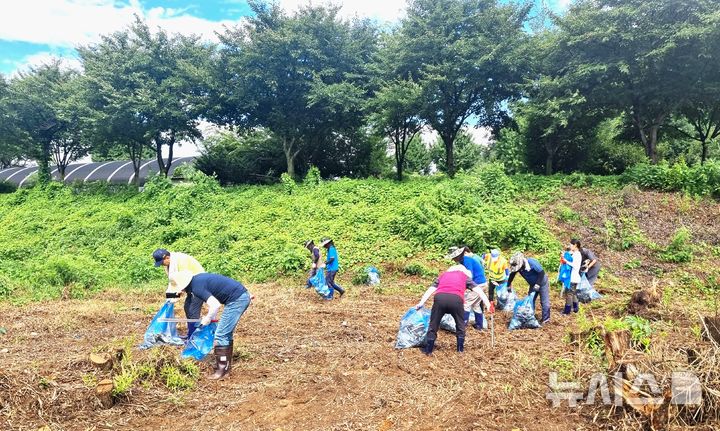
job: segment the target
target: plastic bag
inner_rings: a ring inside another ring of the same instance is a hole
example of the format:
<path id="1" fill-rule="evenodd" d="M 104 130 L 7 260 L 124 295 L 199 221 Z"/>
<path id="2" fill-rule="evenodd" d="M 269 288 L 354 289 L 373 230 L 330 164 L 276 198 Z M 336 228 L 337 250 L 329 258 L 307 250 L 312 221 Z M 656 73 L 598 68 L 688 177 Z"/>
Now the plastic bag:
<path id="1" fill-rule="evenodd" d="M 517 296 L 515 292 L 508 289 L 507 283 L 503 283 L 496 288 L 497 305 L 497 309 L 501 311 L 509 312 L 513 312 L 517 300 Z"/>
<path id="2" fill-rule="evenodd" d="M 164 344 L 175 345 L 183 345 L 183 340 L 178 337 L 177 330 L 177 324 L 174 322 L 164 322 L 158 321 L 162 318 L 174 318 L 174 303 L 168 300 L 163 305 L 154 317 L 145 333 L 143 343 L 138 347 L 141 349 L 148 349 L 155 346 Z"/>
<path id="3" fill-rule="evenodd" d="M 514 308 L 513 315 L 508 328 L 509 330 L 524 329 L 535 329 L 541 327 L 535 316 L 535 312 L 533 304 L 533 300 L 536 294 L 537 293 L 532 293 L 516 303 Z"/>
<path id="4" fill-rule="evenodd" d="M 367 284 L 373 286 L 379 285 L 380 283 L 380 274 L 377 268 L 371 266 L 366 269 L 367 275 Z"/>
<path id="5" fill-rule="evenodd" d="M 429 328 L 430 315 L 430 311 L 424 307 L 418 310 L 413 307 L 409 309 L 401 319 L 400 326 L 397 336 L 397 340 L 395 346 L 396 349 L 401 349 L 421 346 L 425 345 L 427 332 Z"/>
<path id="6" fill-rule="evenodd" d="M 449 332 L 456 333 L 456 326 L 455 321 L 450 314 L 445 314 L 441 320 L 440 324 L 440 328 Z M 475 320 L 474 313 L 471 313 L 468 322 L 468 327 L 475 325 Z M 488 329 L 488 324 L 487 319 L 483 319 L 483 329 Z"/>
<path id="7" fill-rule="evenodd" d="M 581 281 L 577 288 L 576 294 L 579 302 L 584 303 L 588 303 L 594 300 L 602 299 L 602 295 L 597 292 L 588 281 L 587 277 L 583 273 Z"/>
<path id="8" fill-rule="evenodd" d="M 316 291 L 322 298 L 327 300 L 332 299 L 332 290 L 327 284 L 325 278 L 325 271 L 321 269 L 316 272 L 316 275 L 309 279 L 309 281 Z"/>
<path id="9" fill-rule="evenodd" d="M 212 322 L 208 325 L 199 327 L 196 331 L 194 331 L 181 355 L 182 358 L 193 358 L 199 361 L 203 359 L 213 349 L 214 337 L 217 326 L 217 322 Z"/>

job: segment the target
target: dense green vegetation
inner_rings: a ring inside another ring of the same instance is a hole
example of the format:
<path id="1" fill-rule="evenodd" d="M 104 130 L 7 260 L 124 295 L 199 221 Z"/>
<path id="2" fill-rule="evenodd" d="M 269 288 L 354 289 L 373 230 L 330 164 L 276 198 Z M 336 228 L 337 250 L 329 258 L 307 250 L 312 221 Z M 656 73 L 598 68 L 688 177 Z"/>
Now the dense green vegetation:
<path id="1" fill-rule="evenodd" d="M 263 281 L 301 275 L 309 265 L 308 253 L 302 246 L 303 240 L 328 235 L 336 238 L 344 270 L 349 274 L 370 264 L 415 274 L 427 274 L 427 265 L 441 262 L 446 246 L 465 242 L 479 251 L 495 245 L 507 249 L 526 249 L 541 256 L 549 250 L 548 263 L 555 264 L 557 244 L 537 212 L 537 200 L 530 201 L 520 189 L 525 188 L 505 175 L 500 167 L 491 164 L 470 175 L 460 175 L 455 179 L 421 178 L 399 183 L 387 180 L 308 181 L 302 184 L 224 188 L 201 173 L 191 174 L 192 183 L 174 187 L 162 177 L 153 178 L 142 193 L 126 188 L 112 188 L 102 184 L 71 187 L 55 183 L 0 196 L 0 243 L 0 295 L 45 298 L 62 295 L 81 296 L 93 290 L 111 286 L 126 287 L 163 279 L 162 271 L 153 267 L 150 253 L 161 246 L 195 255 L 208 270 L 228 274 L 245 281 Z M 544 185 L 545 197 L 557 185 L 549 181 Z"/>
<path id="2" fill-rule="evenodd" d="M 509 173 L 583 173 L 617 175 L 641 163 L 702 165 L 720 157 L 720 0 L 576 0 L 562 16 L 550 15 L 534 2 L 509 2 L 498 0 L 409 0 L 403 18 L 392 27 L 361 19 L 343 19 L 337 6 L 305 6 L 290 14 L 277 3 L 249 0 L 253 15 L 218 34 L 221 44 L 206 43 L 198 37 L 169 34 L 138 19 L 124 30 L 104 36 L 98 44 L 77 47 L 83 71 L 71 71 L 58 61 L 0 79 L 0 168 L 33 160 L 41 167 L 40 183 L 49 179 L 51 163 L 57 165 L 61 178 L 67 164 L 90 153 L 97 159 L 128 158 L 138 170 L 142 158 L 157 157 L 160 172 L 167 172 L 174 147 L 184 140 L 201 140 L 199 124 L 203 119 L 231 130 L 203 142 L 204 157 L 198 167 L 227 185 L 277 181 L 283 172 L 299 179 L 314 165 L 327 177 L 403 176 L 403 172 L 428 172 L 433 165 L 450 177 L 481 162 L 500 161 Z M 483 127 L 495 137 L 482 149 L 465 138 L 470 127 Z M 428 128 L 438 133 L 434 147 L 425 149 L 417 137 Z M 665 189 L 695 191 L 695 185 L 667 184 Z M 639 169 L 637 175 L 650 175 L 650 169 Z"/>

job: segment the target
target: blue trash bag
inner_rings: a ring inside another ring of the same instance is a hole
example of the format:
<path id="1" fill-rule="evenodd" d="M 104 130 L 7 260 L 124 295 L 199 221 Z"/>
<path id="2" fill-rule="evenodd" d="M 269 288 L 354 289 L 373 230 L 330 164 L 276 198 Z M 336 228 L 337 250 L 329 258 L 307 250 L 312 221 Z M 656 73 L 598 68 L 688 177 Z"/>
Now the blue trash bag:
<path id="1" fill-rule="evenodd" d="M 400 326 L 397 336 L 397 340 L 395 346 L 396 349 L 402 349 L 422 346 L 426 344 L 426 338 L 430 320 L 430 311 L 424 307 L 418 310 L 412 307 L 405 314 L 401 319 Z"/>
<path id="2" fill-rule="evenodd" d="M 440 328 L 449 332 L 454 333 L 456 332 L 456 326 L 454 318 L 449 314 L 445 314 L 441 320 L 440 324 Z M 474 313 L 471 312 L 469 317 L 468 324 L 467 322 L 468 327 L 475 325 L 475 318 Z M 484 317 L 482 329 L 488 329 L 488 321 Z"/>
<path id="3" fill-rule="evenodd" d="M 205 358 L 206 355 L 212 351 L 213 347 L 215 333 L 218 325 L 216 322 L 212 322 L 208 325 L 199 327 L 192 335 L 188 341 L 185 348 L 182 353 L 181 358 L 193 358 L 199 361 Z"/>
<path id="4" fill-rule="evenodd" d="M 327 284 L 325 278 L 325 272 L 323 269 L 319 269 L 315 276 L 311 277 L 309 281 L 316 291 L 322 298 L 327 300 L 332 299 L 332 289 Z"/>
<path id="5" fill-rule="evenodd" d="M 588 303 L 594 300 L 602 299 L 602 295 L 597 292 L 592 286 L 589 282 L 585 274 L 583 274 L 580 283 L 577 288 L 576 294 L 579 302 L 584 303 Z"/>
<path id="6" fill-rule="evenodd" d="M 535 329 L 541 327 L 535 316 L 535 312 L 533 304 L 533 300 L 536 294 L 534 292 L 521 300 L 516 302 L 511 320 L 508 328 L 509 330 L 524 329 Z"/>
<path id="7" fill-rule="evenodd" d="M 373 286 L 379 285 L 380 283 L 380 273 L 378 269 L 373 266 L 369 266 L 371 267 L 366 268 L 367 278 L 367 284 Z"/>
<path id="8" fill-rule="evenodd" d="M 177 330 L 177 324 L 174 322 L 159 322 L 161 318 L 174 318 L 174 303 L 168 299 L 163 305 L 154 317 L 145 333 L 143 343 L 138 347 L 141 349 L 148 349 L 155 346 L 164 344 L 173 345 L 184 345 L 183 340 L 178 337 Z"/>
<path id="9" fill-rule="evenodd" d="M 514 290 L 510 291 L 508 288 L 507 281 L 496 288 L 497 308 L 498 310 L 506 312 L 513 312 L 517 300 L 517 296 Z"/>

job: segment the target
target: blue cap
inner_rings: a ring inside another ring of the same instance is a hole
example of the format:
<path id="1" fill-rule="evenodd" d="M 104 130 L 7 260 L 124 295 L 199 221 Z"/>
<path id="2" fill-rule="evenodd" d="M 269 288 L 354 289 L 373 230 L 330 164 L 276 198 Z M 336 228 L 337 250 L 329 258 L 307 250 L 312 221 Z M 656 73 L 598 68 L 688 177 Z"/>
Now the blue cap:
<path id="1" fill-rule="evenodd" d="M 500 255 L 500 250 L 498 249 L 495 249 L 491 250 L 491 257 L 494 258 L 498 258 Z"/>
<path id="2" fill-rule="evenodd" d="M 165 257 L 171 255 L 169 251 L 165 249 L 158 249 L 154 251 L 152 255 L 155 261 L 155 267 L 158 267 L 162 265 L 163 260 Z"/>

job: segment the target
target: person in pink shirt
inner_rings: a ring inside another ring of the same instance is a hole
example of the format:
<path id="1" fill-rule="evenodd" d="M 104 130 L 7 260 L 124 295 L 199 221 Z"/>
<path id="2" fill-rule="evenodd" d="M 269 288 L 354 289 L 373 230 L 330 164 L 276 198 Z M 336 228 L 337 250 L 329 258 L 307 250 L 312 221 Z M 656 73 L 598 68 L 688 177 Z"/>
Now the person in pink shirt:
<path id="1" fill-rule="evenodd" d="M 446 314 L 450 314 L 454 319 L 456 326 L 457 352 L 464 352 L 465 327 L 464 316 L 464 294 L 466 289 L 470 289 L 479 295 L 486 308 L 490 314 L 494 313 L 494 306 L 489 301 L 481 286 L 475 283 L 472 278 L 472 274 L 462 265 L 465 249 L 453 247 L 445 258 L 455 261 L 455 264 L 437 278 L 425 293 L 416 307 L 418 309 L 422 308 L 429 298 L 434 294 L 434 299 L 430 319 L 429 329 L 427 335 L 427 343 L 423 351 L 428 356 L 432 355 L 441 319 Z"/>

